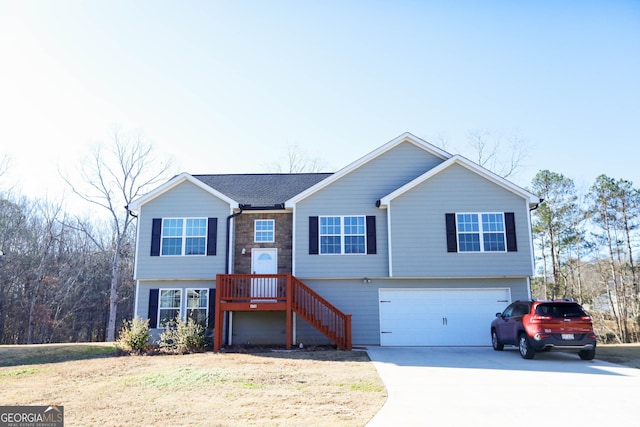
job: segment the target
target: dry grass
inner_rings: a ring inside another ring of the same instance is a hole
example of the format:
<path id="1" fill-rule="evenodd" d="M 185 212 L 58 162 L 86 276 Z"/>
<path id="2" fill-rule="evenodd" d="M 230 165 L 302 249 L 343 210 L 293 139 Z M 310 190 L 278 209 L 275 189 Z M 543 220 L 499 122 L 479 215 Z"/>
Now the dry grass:
<path id="1" fill-rule="evenodd" d="M 271 352 L 267 353 L 207 353 L 173 356 L 105 357 L 105 353 L 114 355 L 114 348 L 108 345 L 76 344 L 74 345 L 0 346 L 0 386 L 0 401 L 4 405 L 63 405 L 65 409 L 65 423 L 70 426 L 109 425 L 171 426 L 190 425 L 222 426 L 229 425 L 301 425 L 364 426 L 384 404 L 387 392 L 365 352 L 320 351 Z M 49 352 L 59 361 L 44 363 Z M 68 358 L 61 358 L 66 351 Z"/>
<path id="2" fill-rule="evenodd" d="M 640 343 L 636 343 L 634 344 L 614 344 L 598 345 L 596 352 L 596 359 L 602 360 L 627 366 L 640 369 Z"/>
<path id="3" fill-rule="evenodd" d="M 155 426 L 162 425 L 221 426 L 242 425 L 297 426 L 301 425 L 364 426 L 382 406 L 386 398 L 386 390 L 365 352 L 311 351 L 246 353 L 206 353 L 178 356 L 155 356 L 117 357 L 115 348 L 111 344 L 92 343 L 87 344 L 60 344 L 25 346 L 0 346 L 0 404 L 5 405 L 43 405 L 56 404 L 65 406 L 65 421 L 68 426 L 120 425 Z M 598 359 L 640 368 L 640 344 L 600 345 L 597 352 Z"/>

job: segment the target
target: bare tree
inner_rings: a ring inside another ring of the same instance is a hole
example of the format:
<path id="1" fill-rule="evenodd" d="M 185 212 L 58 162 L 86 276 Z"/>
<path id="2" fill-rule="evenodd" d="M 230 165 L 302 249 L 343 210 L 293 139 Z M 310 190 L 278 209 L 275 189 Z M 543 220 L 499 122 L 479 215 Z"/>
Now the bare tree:
<path id="1" fill-rule="evenodd" d="M 281 173 L 312 173 L 325 172 L 327 167 L 326 162 L 322 159 L 311 155 L 301 148 L 299 144 L 293 144 L 288 146 L 286 156 L 282 157 L 278 160 L 271 163 L 265 166 L 266 169 L 272 172 Z"/>
<path id="2" fill-rule="evenodd" d="M 5 174 L 8 170 L 10 166 L 10 159 L 5 153 L 0 159 L 0 177 Z"/>
<path id="3" fill-rule="evenodd" d="M 503 137 L 495 132 L 490 132 L 486 130 L 473 130 L 468 132 L 468 143 L 475 152 L 476 157 L 475 160 L 478 164 L 505 178 L 509 177 L 515 174 L 520 167 L 528 155 L 528 150 L 524 140 L 516 136 Z"/>
<path id="4" fill-rule="evenodd" d="M 112 235 L 109 240 L 110 248 L 105 248 L 99 237 L 92 235 L 91 239 L 105 251 L 109 249 L 112 254 L 111 275 L 111 283 L 109 297 L 109 316 L 107 328 L 107 341 L 115 341 L 115 335 L 118 300 L 118 286 L 120 282 L 120 267 L 121 259 L 134 217 L 130 215 L 127 206 L 135 199 L 141 196 L 154 185 L 167 178 L 171 162 L 168 158 L 162 162 L 155 158 L 151 144 L 147 143 L 140 134 L 126 135 L 115 129 L 111 136 L 111 144 L 107 147 L 100 145 L 94 146 L 90 155 L 79 167 L 80 182 L 75 183 L 67 177 L 62 177 L 74 193 L 84 200 L 108 212 Z M 85 228 L 85 232 L 89 233 L 89 228 Z"/>

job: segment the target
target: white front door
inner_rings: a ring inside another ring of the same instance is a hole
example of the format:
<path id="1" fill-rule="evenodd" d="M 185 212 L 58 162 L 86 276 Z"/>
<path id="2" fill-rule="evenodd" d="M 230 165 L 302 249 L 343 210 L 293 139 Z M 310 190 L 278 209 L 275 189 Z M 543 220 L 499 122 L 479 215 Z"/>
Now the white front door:
<path id="1" fill-rule="evenodd" d="M 252 248 L 252 274 L 277 274 L 277 248 Z M 257 298 L 273 298 L 277 297 L 277 278 L 254 278 L 252 281 L 252 297 Z M 270 302 L 275 300 L 261 300 L 264 302 Z"/>

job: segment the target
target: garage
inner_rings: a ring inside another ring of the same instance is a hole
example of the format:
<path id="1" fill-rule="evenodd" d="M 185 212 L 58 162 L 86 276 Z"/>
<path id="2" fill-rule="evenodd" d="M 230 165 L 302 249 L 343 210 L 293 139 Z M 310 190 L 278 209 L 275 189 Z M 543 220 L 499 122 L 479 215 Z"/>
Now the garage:
<path id="1" fill-rule="evenodd" d="M 510 292 L 508 288 L 477 289 L 379 289 L 380 331 L 380 346 L 479 346 L 490 345 L 489 325 L 497 312 L 501 312 L 510 303 Z"/>

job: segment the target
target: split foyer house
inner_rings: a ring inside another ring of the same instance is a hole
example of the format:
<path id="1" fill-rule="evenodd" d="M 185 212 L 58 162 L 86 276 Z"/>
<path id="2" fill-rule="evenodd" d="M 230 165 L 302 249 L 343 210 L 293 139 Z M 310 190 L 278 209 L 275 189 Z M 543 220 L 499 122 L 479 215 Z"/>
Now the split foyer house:
<path id="1" fill-rule="evenodd" d="M 358 345 L 398 346 L 403 345 L 490 345 L 489 322 L 512 300 L 530 298 L 530 278 L 534 270 L 530 214 L 540 201 L 538 197 L 459 155 L 452 155 L 407 132 L 335 173 L 196 175 L 180 174 L 128 206 L 138 215 L 135 273 L 136 287 L 135 316 L 148 320 L 156 338 L 168 319 L 193 317 L 214 329 L 214 349 L 233 344 L 335 344 L 342 349 Z"/>

